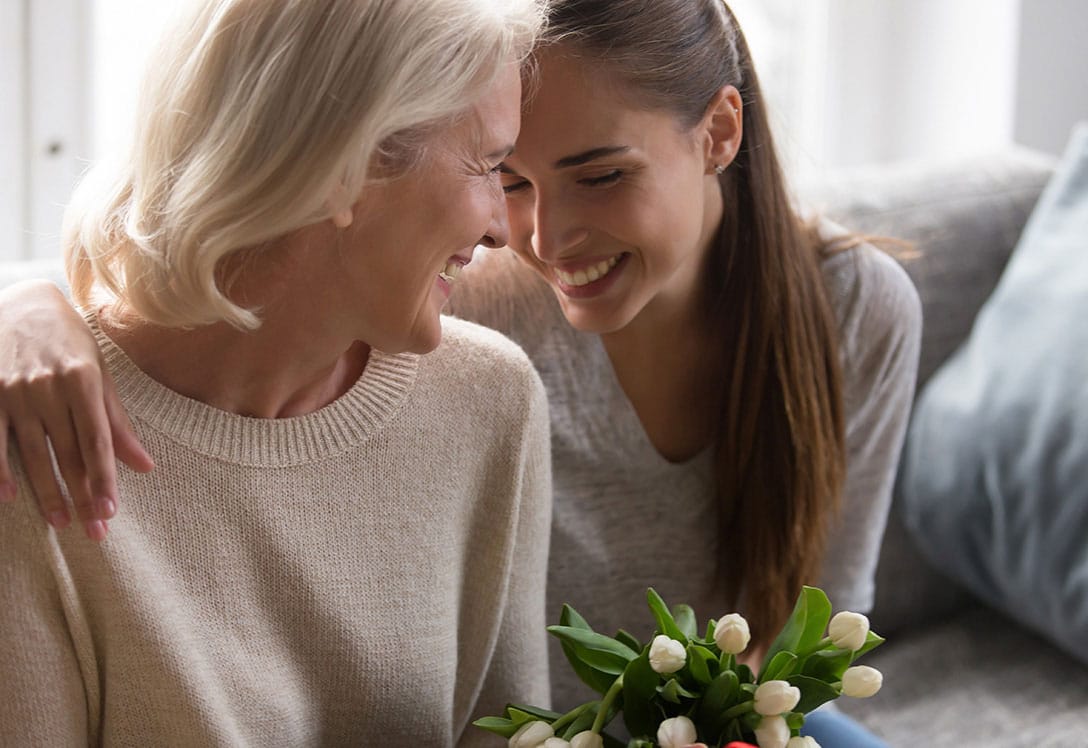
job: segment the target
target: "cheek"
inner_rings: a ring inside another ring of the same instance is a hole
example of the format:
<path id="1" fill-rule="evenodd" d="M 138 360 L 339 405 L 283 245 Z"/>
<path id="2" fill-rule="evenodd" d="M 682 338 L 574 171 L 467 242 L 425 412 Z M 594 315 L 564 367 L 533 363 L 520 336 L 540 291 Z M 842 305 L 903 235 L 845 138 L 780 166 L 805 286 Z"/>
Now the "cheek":
<path id="1" fill-rule="evenodd" d="M 531 239 L 534 228 L 533 224 L 534 216 L 532 202 L 521 196 L 507 198 L 506 203 L 510 234 L 509 239 L 509 246 L 520 254 L 524 255 L 531 252 Z"/>

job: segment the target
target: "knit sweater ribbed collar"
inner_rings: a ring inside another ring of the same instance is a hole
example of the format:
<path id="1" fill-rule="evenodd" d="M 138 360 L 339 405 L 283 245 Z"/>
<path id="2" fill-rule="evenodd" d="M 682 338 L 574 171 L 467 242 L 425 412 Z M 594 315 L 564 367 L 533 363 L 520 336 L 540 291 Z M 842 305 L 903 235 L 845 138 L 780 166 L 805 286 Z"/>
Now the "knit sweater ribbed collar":
<path id="1" fill-rule="evenodd" d="M 372 349 L 363 373 L 346 393 L 321 409 L 302 416 L 279 419 L 254 418 L 227 412 L 177 393 L 147 375 L 101 330 L 95 314 L 84 314 L 95 335 L 122 402 L 133 420 L 142 422 L 179 444 L 206 456 L 241 465 L 257 467 L 285 467 L 304 464 L 336 456 L 360 444 L 383 429 L 409 397 L 418 371 L 418 354 L 388 354 Z"/>

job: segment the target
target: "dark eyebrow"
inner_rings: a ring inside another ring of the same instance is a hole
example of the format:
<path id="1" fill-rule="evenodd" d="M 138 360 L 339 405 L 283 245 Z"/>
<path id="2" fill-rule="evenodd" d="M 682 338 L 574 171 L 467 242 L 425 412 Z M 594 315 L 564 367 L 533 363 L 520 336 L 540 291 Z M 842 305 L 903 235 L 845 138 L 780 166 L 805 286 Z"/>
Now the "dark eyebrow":
<path id="1" fill-rule="evenodd" d="M 611 146 L 591 149 L 581 153 L 559 159 L 555 163 L 555 169 L 561 169 L 581 165 L 599 158 L 626 152 L 631 149 L 627 146 Z"/>

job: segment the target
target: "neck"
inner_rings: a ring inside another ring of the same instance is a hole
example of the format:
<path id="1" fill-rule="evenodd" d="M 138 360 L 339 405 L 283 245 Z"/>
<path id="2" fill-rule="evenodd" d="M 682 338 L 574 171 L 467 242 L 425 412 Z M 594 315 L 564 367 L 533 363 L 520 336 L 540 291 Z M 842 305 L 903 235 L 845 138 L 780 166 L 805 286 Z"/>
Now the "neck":
<path id="1" fill-rule="evenodd" d="M 283 418 L 307 414 L 326 406 L 349 390 L 364 370 L 369 352 L 365 343 L 324 340 L 320 329 L 302 329 L 298 324 L 288 326 L 268 318 L 257 332 L 242 332 L 222 323 L 191 330 L 168 329 L 140 322 L 119 326 L 111 321 L 111 312 L 100 315 L 100 326 L 146 374 L 178 393 L 225 411 L 256 418 Z"/>

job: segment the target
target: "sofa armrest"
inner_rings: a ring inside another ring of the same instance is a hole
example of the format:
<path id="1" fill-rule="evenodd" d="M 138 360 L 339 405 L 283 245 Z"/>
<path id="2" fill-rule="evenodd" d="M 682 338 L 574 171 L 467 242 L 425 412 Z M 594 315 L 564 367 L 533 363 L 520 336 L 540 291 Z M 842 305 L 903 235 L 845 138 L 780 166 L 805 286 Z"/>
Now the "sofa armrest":
<path id="1" fill-rule="evenodd" d="M 978 311 L 995 286 L 1037 200 L 1054 169 L 1057 159 L 1023 149 L 1015 148 L 988 156 L 941 163 L 913 163 L 843 171 L 820 183 L 804 186 L 800 192 L 804 204 L 859 233 L 906 240 L 913 246 L 899 258 L 918 289 L 923 307 L 924 324 L 918 382 L 918 390 L 968 335 Z M 951 582 L 926 565 L 908 537 L 898 514 L 898 496 L 894 498 L 877 571 L 876 599 L 872 617 L 876 629 L 887 635 L 940 620 L 964 607 L 970 598 Z"/>

